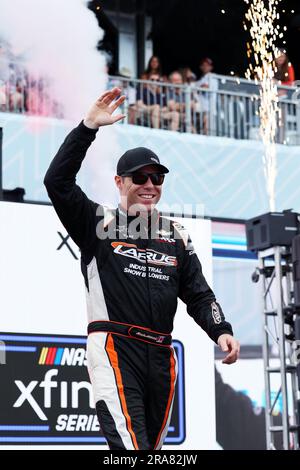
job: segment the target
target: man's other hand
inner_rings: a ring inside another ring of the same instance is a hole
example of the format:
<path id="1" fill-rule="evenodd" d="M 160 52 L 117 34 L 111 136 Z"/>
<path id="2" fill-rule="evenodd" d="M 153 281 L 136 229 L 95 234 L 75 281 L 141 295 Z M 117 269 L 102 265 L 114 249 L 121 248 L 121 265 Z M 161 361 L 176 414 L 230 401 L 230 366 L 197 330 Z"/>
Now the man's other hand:
<path id="1" fill-rule="evenodd" d="M 220 348 L 223 352 L 228 352 L 227 356 L 222 360 L 222 363 L 227 364 L 231 364 L 237 361 L 237 360 L 239 356 L 240 349 L 240 345 L 239 343 L 232 335 L 228 334 L 221 334 L 218 339 L 217 342 Z"/>

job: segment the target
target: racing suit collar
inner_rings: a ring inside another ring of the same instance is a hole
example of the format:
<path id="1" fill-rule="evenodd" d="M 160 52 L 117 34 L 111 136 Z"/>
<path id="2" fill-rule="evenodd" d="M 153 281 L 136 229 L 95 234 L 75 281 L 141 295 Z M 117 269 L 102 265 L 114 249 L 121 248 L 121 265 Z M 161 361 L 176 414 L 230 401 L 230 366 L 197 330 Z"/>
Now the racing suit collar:
<path id="1" fill-rule="evenodd" d="M 120 220 L 123 220 L 127 225 L 136 218 L 139 216 L 129 214 L 128 211 L 124 210 L 122 206 L 119 203 L 117 210 L 118 218 L 120 223 Z M 152 213 L 148 216 L 148 224 L 146 225 L 150 226 L 152 221 L 154 221 L 154 223 L 158 223 L 158 222 L 160 215 L 156 208 L 154 209 Z"/>
<path id="2" fill-rule="evenodd" d="M 146 218 L 139 217 L 138 215 L 130 215 L 119 205 L 117 212 L 117 225 L 120 227 L 127 227 L 127 232 L 129 237 L 136 238 L 137 235 L 140 239 L 148 240 L 153 237 L 155 238 L 157 236 L 153 234 L 155 234 L 159 226 L 160 216 L 159 212 L 156 209 Z M 134 222 L 136 219 L 137 223 Z M 136 234 L 139 233 L 139 235 Z"/>

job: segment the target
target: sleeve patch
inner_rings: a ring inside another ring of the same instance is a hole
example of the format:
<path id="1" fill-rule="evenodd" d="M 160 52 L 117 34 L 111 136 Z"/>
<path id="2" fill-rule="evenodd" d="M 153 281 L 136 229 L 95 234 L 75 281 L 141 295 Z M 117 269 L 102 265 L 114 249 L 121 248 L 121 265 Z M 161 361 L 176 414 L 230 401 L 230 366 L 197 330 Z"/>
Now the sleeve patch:
<path id="1" fill-rule="evenodd" d="M 220 324 L 222 320 L 220 311 L 218 306 L 214 301 L 211 305 L 212 313 L 212 317 L 215 324 Z"/>

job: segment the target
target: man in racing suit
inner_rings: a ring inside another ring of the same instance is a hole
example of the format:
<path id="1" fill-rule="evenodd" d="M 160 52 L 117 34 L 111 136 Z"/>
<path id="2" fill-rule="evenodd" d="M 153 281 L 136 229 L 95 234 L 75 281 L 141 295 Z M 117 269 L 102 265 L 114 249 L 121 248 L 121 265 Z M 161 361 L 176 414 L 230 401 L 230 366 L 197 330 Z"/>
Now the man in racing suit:
<path id="1" fill-rule="evenodd" d="M 85 282 L 88 314 L 88 339 L 87 343 L 88 369 L 93 389 L 99 423 L 110 449 L 160 449 L 167 433 L 171 415 L 177 373 L 176 358 L 171 342 L 171 335 L 178 296 L 186 303 L 188 313 L 224 351 L 229 352 L 223 362 L 231 363 L 236 361 L 239 351 L 239 343 L 233 338 L 231 325 L 225 321 L 223 313 L 202 273 L 201 265 L 191 245 L 191 241 L 181 225 L 162 217 L 154 208 L 160 198 L 164 175 L 168 170 L 151 150 L 143 148 L 129 150 L 119 159 L 115 181 L 120 192 L 120 206 L 115 210 L 110 210 L 88 199 L 76 183 L 76 176 L 88 149 L 95 138 L 99 127 L 111 124 L 125 117 L 121 114 L 112 115 L 125 99 L 117 87 L 100 96 L 83 121 L 66 138 L 48 169 L 44 180 L 49 196 L 60 219 L 71 237 L 81 250 L 81 267 Z"/>

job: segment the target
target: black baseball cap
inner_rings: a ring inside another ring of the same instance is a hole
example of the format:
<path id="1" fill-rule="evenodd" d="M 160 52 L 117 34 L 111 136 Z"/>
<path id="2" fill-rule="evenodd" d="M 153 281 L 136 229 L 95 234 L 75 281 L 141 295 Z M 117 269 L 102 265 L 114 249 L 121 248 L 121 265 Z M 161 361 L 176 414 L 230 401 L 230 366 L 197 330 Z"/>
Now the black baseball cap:
<path id="1" fill-rule="evenodd" d="M 212 66 L 213 66 L 213 62 L 212 59 L 211 59 L 207 57 L 203 58 L 200 60 L 200 65 L 204 64 L 202 63 L 207 63 Z"/>
<path id="2" fill-rule="evenodd" d="M 117 165 L 117 175 L 121 176 L 127 173 L 131 173 L 138 170 L 143 167 L 149 165 L 153 165 L 157 166 L 159 173 L 165 174 L 170 171 L 164 166 L 160 164 L 159 157 L 151 150 L 147 148 L 143 147 L 138 147 L 129 150 L 124 153 L 120 158 Z"/>

